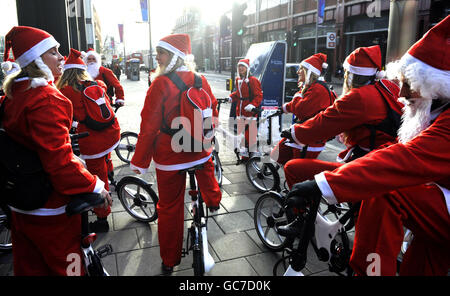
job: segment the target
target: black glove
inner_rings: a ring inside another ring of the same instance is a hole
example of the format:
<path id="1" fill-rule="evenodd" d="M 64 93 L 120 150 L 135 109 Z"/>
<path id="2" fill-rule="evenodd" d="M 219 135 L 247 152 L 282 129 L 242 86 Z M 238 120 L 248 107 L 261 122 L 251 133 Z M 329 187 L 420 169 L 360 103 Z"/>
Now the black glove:
<path id="1" fill-rule="evenodd" d="M 283 138 L 285 138 L 291 141 L 293 141 L 293 136 L 292 138 L 291 130 L 289 129 L 285 129 L 287 130 L 283 130 L 280 135 Z"/>
<path id="2" fill-rule="evenodd" d="M 293 185 L 290 191 L 287 195 L 287 199 L 286 204 L 289 207 L 293 207 L 303 209 L 307 206 L 320 202 L 322 194 L 315 180 L 301 182 Z"/>

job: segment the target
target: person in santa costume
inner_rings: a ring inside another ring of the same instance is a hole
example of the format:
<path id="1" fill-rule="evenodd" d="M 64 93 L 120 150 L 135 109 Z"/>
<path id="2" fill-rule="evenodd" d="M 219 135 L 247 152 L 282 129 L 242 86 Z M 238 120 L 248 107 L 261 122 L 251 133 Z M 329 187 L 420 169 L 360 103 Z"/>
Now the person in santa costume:
<path id="1" fill-rule="evenodd" d="M 301 62 L 297 72 L 298 76 L 298 85 L 300 89 L 294 96 L 290 102 L 284 104 L 281 109 L 285 113 L 293 113 L 296 118 L 296 122 L 301 123 L 313 117 L 321 111 L 332 105 L 335 99 L 335 95 L 323 80 L 323 70 L 329 66 L 326 62 L 327 56 L 321 53 L 317 53 Z M 270 156 L 275 161 L 283 165 L 288 161 L 295 158 L 316 158 L 325 147 L 325 141 L 319 142 L 309 145 L 301 146 L 296 143 L 292 143 L 286 139 L 282 139 L 272 151 Z"/>
<path id="2" fill-rule="evenodd" d="M 123 88 L 120 82 L 114 74 L 113 71 L 105 67 L 101 66 L 101 56 L 93 49 L 90 47 L 86 53 L 82 53 L 84 62 L 87 66 L 87 71 L 93 79 L 97 81 L 99 80 L 103 81 L 106 85 L 108 90 L 107 94 L 111 100 L 115 95 L 115 101 L 114 103 L 120 106 L 124 105 L 125 101 Z"/>
<path id="3" fill-rule="evenodd" d="M 86 70 L 87 67 L 81 58 L 81 53 L 75 49 L 71 49 L 68 57 L 64 65 L 64 72 L 57 84 L 57 88 L 60 89 L 61 93 L 71 100 L 73 107 L 73 113 L 74 123 L 77 133 L 89 132 L 89 136 L 78 140 L 81 154 L 80 156 L 86 163 L 87 168 L 93 175 L 97 175 L 105 184 L 105 189 L 109 191 L 108 178 L 108 171 L 110 171 L 112 166 L 110 153 L 118 144 L 120 140 L 120 127 L 118 121 L 113 112 L 109 116 L 113 118 L 109 126 L 101 130 L 90 128 L 85 122 L 87 115 L 87 106 L 83 90 L 94 83 Z M 90 224 L 90 229 L 95 232 L 107 232 L 109 229 L 107 218 L 111 211 L 110 206 L 106 209 L 93 209 L 98 219 Z M 106 93 L 106 86 L 100 79 L 97 84 L 104 88 L 103 98 L 108 99 Z M 109 104 L 109 102 L 104 101 L 104 104 Z"/>
<path id="4" fill-rule="evenodd" d="M 148 90 L 141 114 L 142 119 L 136 149 L 130 165 L 131 169 L 137 173 L 143 174 L 147 172 L 152 159 L 155 165 L 159 196 L 159 201 L 157 205 L 158 221 L 158 234 L 163 273 L 170 273 L 175 265 L 180 264 L 183 239 L 184 219 L 184 199 L 186 183 L 186 174 L 179 171 L 202 164 L 204 168 L 195 172 L 200 191 L 207 207 L 213 210 L 217 210 L 221 199 L 221 192 L 218 184 L 214 176 L 214 167 L 211 157 L 212 149 L 205 149 L 200 152 L 189 152 L 179 151 L 172 142 L 172 135 L 164 131 L 163 126 L 165 122 L 170 128 L 174 119 L 180 116 L 180 91 L 168 75 L 176 75 L 188 86 L 194 85 L 194 66 L 189 35 L 185 34 L 174 34 L 162 38 L 156 45 L 158 66 L 155 73 L 156 77 Z M 201 76 L 202 86 L 212 100 L 212 108 L 214 116 L 217 117 L 217 102 L 205 77 Z"/>
<path id="5" fill-rule="evenodd" d="M 403 240 L 405 227 L 412 231 L 413 239 L 404 255 L 400 268 L 399 275 L 447 275 L 450 265 L 450 215 L 450 87 L 450 16 L 448 16 L 432 28 L 404 54 L 400 60 L 387 65 L 388 74 L 391 71 L 401 84 L 400 99 L 405 102 L 402 124 L 399 130 L 399 143 L 371 153 L 364 157 L 344 165 L 333 171 L 326 171 L 314 176 L 314 180 L 295 184 L 289 194 L 289 203 L 295 206 L 301 201 L 318 202 L 322 195 L 330 204 L 362 201 L 359 217 L 357 222 L 354 242 L 350 265 L 357 274 L 365 274 L 374 272 L 370 266 L 373 260 L 368 260 L 370 254 L 379 254 L 379 275 L 395 275 L 397 270 L 396 262 Z"/>
<path id="6" fill-rule="evenodd" d="M 260 81 L 255 77 L 250 75 L 250 59 L 241 59 L 238 63 L 238 75 L 235 82 L 236 90 L 230 94 L 230 101 L 236 104 L 236 113 L 237 133 L 240 134 L 244 129 L 245 143 L 242 143 L 245 148 L 241 150 L 241 155 L 245 158 L 249 157 L 249 152 L 256 152 L 257 124 L 258 113 L 256 110 L 262 104 L 263 94 Z"/>
<path id="7" fill-rule="evenodd" d="M 4 60 L 8 58 L 11 48 L 17 63 L 21 69 L 6 77 L 4 87 L 7 97 L 4 103 L 3 127 L 11 138 L 37 152 L 44 168 L 53 186 L 53 191 L 44 207 L 31 211 L 25 211 L 11 207 L 12 213 L 11 227 L 13 248 L 14 275 L 67 275 L 68 255 L 77 254 L 81 257 L 81 220 L 79 215 L 68 217 L 65 212 L 65 206 L 70 200 L 70 195 L 91 192 L 101 193 L 105 200 L 105 206 L 111 203 L 111 198 L 102 181 L 87 171 L 72 152 L 69 133 L 72 122 L 72 105 L 69 99 L 62 95 L 53 84 L 54 77 L 61 75 L 63 58 L 58 51 L 59 44 L 53 36 L 42 30 L 33 27 L 17 26 L 11 29 L 5 37 L 5 47 Z"/>
<path id="8" fill-rule="evenodd" d="M 345 162 L 355 159 L 387 143 L 392 143 L 396 141 L 395 131 L 390 133 L 384 128 L 390 128 L 393 124 L 389 115 L 395 112 L 398 121 L 401 113 L 402 104 L 397 101 L 399 88 L 395 83 L 385 79 L 376 79 L 385 74 L 381 70 L 381 53 L 379 45 L 368 47 L 361 47 L 352 52 L 346 59 L 344 64 L 345 74 L 343 93 L 332 105 L 312 118 L 302 123 L 292 125 L 290 129 L 283 131 L 281 136 L 289 139 L 300 146 L 311 145 L 316 145 L 336 136 L 340 135 L 347 149 L 338 154 L 338 162 L 323 161 L 318 159 L 294 159 L 287 162 L 284 167 L 287 183 L 289 187 L 298 182 L 310 179 L 316 174 L 325 170 L 333 169 Z"/>

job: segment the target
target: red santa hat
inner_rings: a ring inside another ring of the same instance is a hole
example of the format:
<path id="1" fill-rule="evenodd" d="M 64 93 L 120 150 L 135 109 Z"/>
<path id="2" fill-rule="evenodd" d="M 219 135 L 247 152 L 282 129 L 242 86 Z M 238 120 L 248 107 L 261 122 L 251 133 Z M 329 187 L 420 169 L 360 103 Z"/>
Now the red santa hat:
<path id="1" fill-rule="evenodd" d="M 59 44 L 54 38 L 54 37 L 45 31 L 37 28 L 24 26 L 15 26 L 9 31 L 5 37 L 5 43 L 4 62 L 8 59 L 10 50 L 12 49 L 15 60 L 22 68 L 30 64 L 51 48 L 60 46 Z"/>
<path id="2" fill-rule="evenodd" d="M 248 59 L 241 59 L 240 61 L 239 59 L 238 66 L 240 65 L 245 66 L 248 70 L 250 66 L 250 60 Z"/>
<path id="3" fill-rule="evenodd" d="M 71 69 L 75 68 L 85 70 L 87 69 L 86 65 L 82 59 L 81 58 L 81 52 L 72 48 L 70 49 L 70 53 L 68 57 L 65 62 L 64 66 L 64 70 Z"/>
<path id="4" fill-rule="evenodd" d="M 412 45 L 405 55 L 399 61 L 387 64 L 387 69 L 388 73 L 391 78 L 396 77 L 400 74 L 407 79 L 412 90 L 419 91 L 422 97 L 432 99 L 450 99 L 450 16 L 447 17 L 430 29 L 422 38 Z"/>
<path id="5" fill-rule="evenodd" d="M 376 74 L 381 71 L 382 59 L 380 47 L 377 45 L 373 46 L 367 47 L 362 47 L 358 48 L 351 53 L 346 59 L 343 65 L 344 69 L 351 73 L 359 75 L 368 76 L 372 76 Z M 381 77 L 383 73 L 380 73 L 377 77 Z"/>
<path id="6" fill-rule="evenodd" d="M 322 70 L 327 68 L 328 64 L 326 63 L 327 57 L 328 56 L 322 53 L 317 53 L 306 59 L 301 62 L 300 65 L 318 76 L 320 76 L 322 72 Z"/>
<path id="7" fill-rule="evenodd" d="M 157 44 L 157 47 L 160 47 L 165 49 L 169 51 L 175 55 L 183 59 L 184 59 L 189 55 L 191 55 L 191 43 L 190 38 L 188 34 L 173 34 L 162 38 Z"/>

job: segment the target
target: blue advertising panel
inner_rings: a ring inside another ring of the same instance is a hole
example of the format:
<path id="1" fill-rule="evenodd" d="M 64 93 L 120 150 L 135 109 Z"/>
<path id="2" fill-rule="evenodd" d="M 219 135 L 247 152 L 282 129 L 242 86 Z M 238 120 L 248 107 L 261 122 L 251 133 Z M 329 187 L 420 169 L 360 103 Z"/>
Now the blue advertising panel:
<path id="1" fill-rule="evenodd" d="M 260 80 L 263 92 L 263 100 L 262 104 L 263 109 L 275 109 L 283 104 L 284 87 L 286 56 L 286 43 L 283 41 L 274 41 L 254 44 L 250 47 L 247 53 L 246 58 L 250 59 L 250 73 Z"/>

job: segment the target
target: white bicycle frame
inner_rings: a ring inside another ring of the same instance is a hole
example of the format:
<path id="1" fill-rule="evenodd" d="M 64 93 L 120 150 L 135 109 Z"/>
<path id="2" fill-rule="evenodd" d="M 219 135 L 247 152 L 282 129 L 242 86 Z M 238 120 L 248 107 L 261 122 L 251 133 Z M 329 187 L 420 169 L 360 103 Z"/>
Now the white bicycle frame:
<path id="1" fill-rule="evenodd" d="M 90 259 L 90 254 L 95 255 L 95 252 L 90 243 L 89 247 L 81 247 L 83 253 L 84 261 L 85 265 L 86 273 L 89 274 L 88 266 L 89 266 L 93 263 Z M 103 266 L 103 271 L 106 276 L 110 276 L 104 267 Z"/>
<path id="2" fill-rule="evenodd" d="M 196 235 L 201 235 L 202 239 L 202 243 L 204 271 L 208 272 L 214 267 L 215 263 L 215 262 L 211 254 L 209 253 L 207 235 L 206 220 L 203 216 L 201 219 L 201 234 L 198 233 L 198 229 L 196 228 L 195 227 L 196 232 Z M 196 201 L 192 201 L 191 204 L 192 209 L 196 208 L 197 210 L 199 207 L 198 198 Z M 194 211 L 192 215 L 195 215 Z"/>
<path id="3" fill-rule="evenodd" d="M 315 223 L 315 230 L 314 235 L 316 243 L 318 249 L 325 249 L 328 254 L 328 259 L 327 263 L 329 263 L 331 259 L 331 244 L 339 232 L 344 231 L 344 226 L 339 220 L 339 219 L 335 221 L 331 221 L 317 212 Z M 290 265 L 284 274 L 284 276 L 303 276 L 303 273 L 299 271 L 295 271 Z"/>

